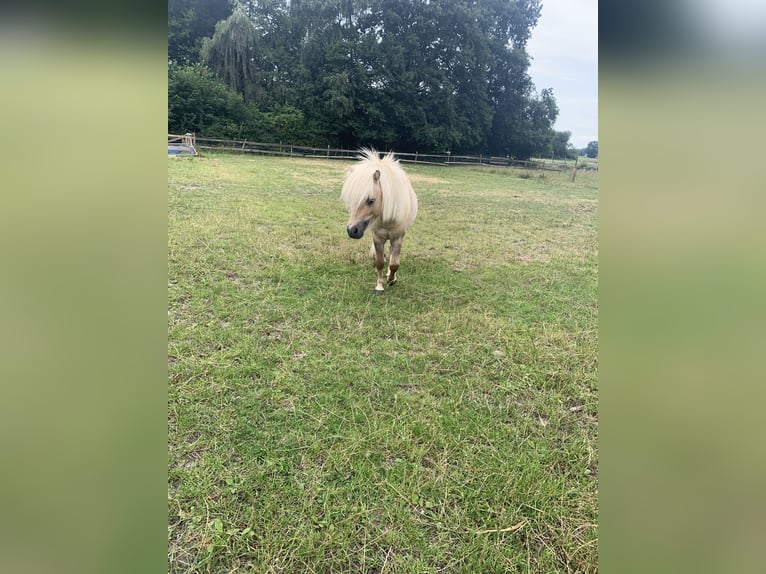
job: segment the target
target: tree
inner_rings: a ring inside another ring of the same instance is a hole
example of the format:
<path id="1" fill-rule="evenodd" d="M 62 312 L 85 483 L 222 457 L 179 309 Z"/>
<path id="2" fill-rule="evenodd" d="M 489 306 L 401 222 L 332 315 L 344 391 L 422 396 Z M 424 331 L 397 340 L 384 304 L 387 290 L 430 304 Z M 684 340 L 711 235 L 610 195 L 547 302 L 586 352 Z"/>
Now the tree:
<path id="1" fill-rule="evenodd" d="M 584 150 L 584 155 L 590 158 L 598 158 L 598 141 L 590 141 Z"/>
<path id="2" fill-rule="evenodd" d="M 575 159 L 576 155 L 574 148 L 570 142 L 571 132 L 567 131 L 560 132 L 556 131 L 554 134 L 552 142 L 553 153 L 553 157 L 561 159 Z"/>
<path id="3" fill-rule="evenodd" d="M 255 62 L 257 45 L 259 41 L 259 35 L 249 18 L 243 6 L 237 5 L 229 17 L 217 23 L 212 38 L 205 38 L 202 44 L 201 53 L 203 60 L 212 71 L 233 91 L 242 94 L 245 100 L 252 100 L 255 92 L 256 85 L 256 69 Z"/>
<path id="4" fill-rule="evenodd" d="M 493 104 L 494 113 L 490 132 L 485 146 L 490 153 L 526 159 L 534 155 L 549 156 L 553 153 L 553 125 L 558 114 L 558 109 L 551 89 L 544 89 L 538 95 L 528 73 L 530 61 L 525 45 L 540 16 L 541 4 L 538 0 L 520 0 L 513 2 L 498 0 L 490 0 L 481 3 L 485 20 L 484 29 L 490 39 L 489 45 L 492 51 L 492 64 L 488 72 L 489 95 Z"/>
<path id="5" fill-rule="evenodd" d="M 216 23 L 228 17 L 232 12 L 232 5 L 230 0 L 168 0 L 168 61 L 180 64 L 192 64 L 200 61 L 200 50 L 203 38 L 212 34 Z"/>
<path id="6" fill-rule="evenodd" d="M 537 91 L 528 74 L 530 59 L 525 46 L 540 15 L 541 0 L 365 0 L 232 0 L 236 7 L 220 20 L 201 45 L 202 60 L 231 91 L 242 95 L 261 134 L 296 134 L 297 122 L 303 122 L 305 140 L 345 147 L 368 145 L 401 151 L 487 153 L 525 158 L 535 155 L 551 156 L 556 139 L 552 126 L 559 112 L 551 89 Z M 197 6 L 214 0 L 170 0 L 176 5 Z M 182 27 L 172 33 L 176 39 L 199 32 Z M 197 20 L 181 18 L 174 8 L 174 21 L 192 26 Z"/>

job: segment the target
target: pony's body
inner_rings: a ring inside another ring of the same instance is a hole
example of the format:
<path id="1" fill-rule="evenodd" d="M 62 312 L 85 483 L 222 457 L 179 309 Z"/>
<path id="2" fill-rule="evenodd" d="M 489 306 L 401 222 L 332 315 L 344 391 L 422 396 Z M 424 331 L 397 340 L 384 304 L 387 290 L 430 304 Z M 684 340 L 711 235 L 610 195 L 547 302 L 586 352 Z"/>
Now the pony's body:
<path id="1" fill-rule="evenodd" d="M 384 246 L 387 241 L 391 243 L 391 248 L 387 284 L 392 285 L 396 282 L 403 237 L 414 221 L 418 211 L 418 201 L 407 175 L 390 152 L 381 159 L 375 150 L 363 149 L 358 157 L 359 162 L 348 171 L 341 193 L 341 200 L 345 203 L 349 213 L 349 221 L 346 229 L 350 238 L 360 239 L 368 229 L 372 235 L 377 274 L 376 295 L 384 292 L 382 272 L 385 263 Z"/>

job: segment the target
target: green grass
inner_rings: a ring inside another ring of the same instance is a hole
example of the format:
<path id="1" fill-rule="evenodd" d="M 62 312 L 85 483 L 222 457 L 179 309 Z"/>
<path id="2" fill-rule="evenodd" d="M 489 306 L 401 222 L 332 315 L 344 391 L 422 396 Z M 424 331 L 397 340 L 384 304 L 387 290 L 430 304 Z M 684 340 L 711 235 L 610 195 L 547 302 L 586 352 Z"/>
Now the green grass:
<path id="1" fill-rule="evenodd" d="M 418 219 L 405 239 L 398 284 L 374 297 L 375 275 L 367 238 L 354 242 L 345 233 L 347 215 L 338 198 L 346 162 L 211 154 L 197 159 L 169 159 L 169 491 L 169 572 L 595 572 L 597 568 L 597 233 L 597 175 L 582 171 L 572 183 L 567 173 L 526 174 L 512 170 L 405 165 L 421 202 Z"/>

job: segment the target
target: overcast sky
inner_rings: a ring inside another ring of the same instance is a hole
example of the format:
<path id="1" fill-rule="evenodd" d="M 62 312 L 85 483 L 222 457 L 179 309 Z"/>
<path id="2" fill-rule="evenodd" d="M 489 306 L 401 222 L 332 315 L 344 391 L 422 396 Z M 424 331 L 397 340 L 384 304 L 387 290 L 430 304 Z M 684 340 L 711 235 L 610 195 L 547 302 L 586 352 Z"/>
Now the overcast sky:
<path id="1" fill-rule="evenodd" d="M 529 73 L 539 93 L 543 88 L 552 88 L 559 108 L 559 115 L 554 127 L 557 131 L 568 131 L 572 133 L 570 141 L 576 148 L 583 148 L 591 141 L 598 140 L 598 32 L 597 28 L 598 14 L 598 0 L 542 0 L 542 11 L 536 27 L 532 31 L 527 47 L 532 59 Z"/>

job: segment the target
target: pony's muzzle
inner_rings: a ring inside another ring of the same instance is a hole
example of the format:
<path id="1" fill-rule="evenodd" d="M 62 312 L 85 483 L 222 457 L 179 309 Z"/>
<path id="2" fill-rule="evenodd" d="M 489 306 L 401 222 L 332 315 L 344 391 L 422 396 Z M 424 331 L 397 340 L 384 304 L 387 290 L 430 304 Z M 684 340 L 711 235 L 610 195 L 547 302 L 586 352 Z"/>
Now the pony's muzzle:
<path id="1" fill-rule="evenodd" d="M 363 236 L 369 221 L 361 221 L 351 225 L 347 225 L 347 231 L 350 238 L 359 239 Z"/>

